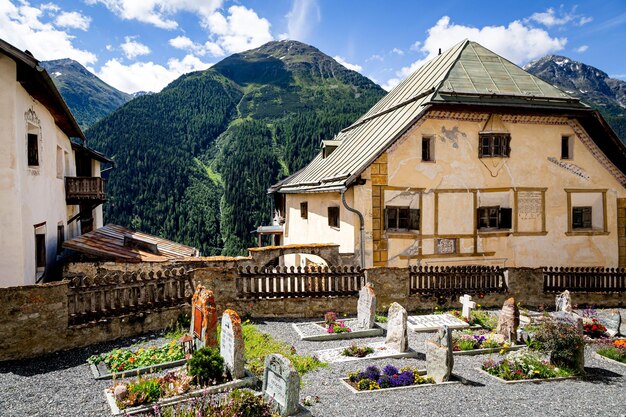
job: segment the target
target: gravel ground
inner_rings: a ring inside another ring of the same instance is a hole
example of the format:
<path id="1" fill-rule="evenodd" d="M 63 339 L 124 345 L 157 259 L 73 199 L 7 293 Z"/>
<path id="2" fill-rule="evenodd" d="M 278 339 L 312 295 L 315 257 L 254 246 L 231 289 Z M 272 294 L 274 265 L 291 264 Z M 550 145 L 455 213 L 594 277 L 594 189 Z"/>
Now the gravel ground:
<path id="1" fill-rule="evenodd" d="M 320 401 L 309 408 L 314 416 L 355 416 L 378 415 L 382 412 L 392 412 L 398 416 L 554 416 L 626 416 L 626 367 L 594 358 L 590 347 L 586 352 L 587 379 L 543 383 L 503 384 L 475 370 L 487 356 L 455 356 L 454 373 L 466 380 L 463 384 L 426 387 L 393 391 L 353 394 L 338 381 L 349 372 L 361 369 L 371 364 L 382 366 L 388 363 L 398 366 L 412 366 L 425 369 L 424 342 L 433 334 L 410 332 L 410 346 L 421 353 L 417 358 L 366 360 L 333 364 L 304 375 L 301 397 L 318 396 Z M 106 416 L 111 414 L 102 391 L 112 382 L 94 380 L 86 362 L 90 355 L 143 341 L 162 343 L 162 335 L 157 333 L 144 338 L 135 338 L 68 351 L 35 359 L 0 363 L 0 416 L 20 417 L 25 416 Z M 267 320 L 256 323 L 259 329 L 293 345 L 299 353 L 312 353 L 318 350 L 350 346 L 355 340 L 341 340 L 318 342 L 300 341 L 291 325 L 294 321 L 280 320 Z M 381 341 L 381 337 L 358 339 L 359 344 Z M 622 309 L 622 317 L 626 316 L 626 311 Z"/>

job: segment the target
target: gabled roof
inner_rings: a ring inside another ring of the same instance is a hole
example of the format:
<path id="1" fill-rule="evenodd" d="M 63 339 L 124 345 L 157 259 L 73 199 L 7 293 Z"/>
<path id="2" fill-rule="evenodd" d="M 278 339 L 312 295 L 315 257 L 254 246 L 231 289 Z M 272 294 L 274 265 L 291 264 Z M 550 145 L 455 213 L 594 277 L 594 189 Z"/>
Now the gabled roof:
<path id="1" fill-rule="evenodd" d="M 57 125 L 68 137 L 77 137 L 85 142 L 85 137 L 74 117 L 52 80 L 44 68 L 39 65 L 39 61 L 32 56 L 29 52 L 24 52 L 4 41 L 0 38 L 0 52 L 12 59 L 16 62 L 17 70 L 17 79 L 28 93 L 44 105 L 52 115 Z"/>
<path id="2" fill-rule="evenodd" d="M 349 185 L 383 152 L 415 123 L 431 105 L 443 104 L 496 105 L 502 107 L 527 107 L 531 108 L 588 111 L 588 107 L 575 98 L 527 72 L 505 59 L 474 42 L 465 40 L 429 61 L 404 80 L 377 103 L 365 114 L 350 126 L 343 130 L 334 138 L 340 145 L 326 159 L 321 152 L 303 169 L 271 187 L 268 192 L 292 193 L 339 190 Z"/>

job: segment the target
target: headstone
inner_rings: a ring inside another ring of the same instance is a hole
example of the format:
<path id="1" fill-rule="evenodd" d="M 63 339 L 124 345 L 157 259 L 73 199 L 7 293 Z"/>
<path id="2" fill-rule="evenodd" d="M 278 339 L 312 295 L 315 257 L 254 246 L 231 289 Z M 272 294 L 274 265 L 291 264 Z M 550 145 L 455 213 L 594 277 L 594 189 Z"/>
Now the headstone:
<path id="1" fill-rule="evenodd" d="M 398 303 L 395 302 L 391 304 L 388 312 L 387 333 L 385 341 L 386 347 L 393 349 L 399 352 L 404 352 L 408 351 L 407 311 Z"/>
<path id="2" fill-rule="evenodd" d="M 517 342 L 517 330 L 520 323 L 520 317 L 518 308 L 513 297 L 511 297 L 504 302 L 498 321 L 496 333 L 501 335 L 510 342 Z"/>
<path id="3" fill-rule="evenodd" d="M 364 329 L 369 329 L 374 327 L 376 308 L 376 297 L 374 288 L 368 283 L 363 286 L 359 292 L 359 297 L 357 309 L 357 319 L 358 327 Z"/>
<path id="4" fill-rule="evenodd" d="M 191 332 L 194 339 L 194 346 L 196 350 L 204 347 L 217 347 L 217 313 L 214 298 L 213 291 L 207 289 L 199 284 L 192 298 Z"/>
<path id="5" fill-rule="evenodd" d="M 244 363 L 244 344 L 240 316 L 233 310 L 227 309 L 222 316 L 220 346 L 220 353 L 224 361 L 225 366 L 229 371 L 233 379 L 238 379 L 245 376 Z"/>
<path id="6" fill-rule="evenodd" d="M 562 293 L 557 295 L 556 298 L 556 311 L 562 311 L 570 313 L 572 312 L 571 299 L 570 293 L 567 289 Z"/>
<path id="7" fill-rule="evenodd" d="M 611 337 L 614 337 L 620 333 L 621 317 L 619 310 L 612 310 L 608 316 L 601 321 L 605 324 L 607 329 L 606 333 Z"/>
<path id="8" fill-rule="evenodd" d="M 266 399 L 273 399 L 275 405 L 276 405 L 281 416 L 290 416 L 298 413 L 299 409 L 300 376 L 290 361 L 280 354 L 270 354 L 266 356 L 264 365 L 263 394 Z"/>
<path id="9" fill-rule="evenodd" d="M 582 339 L 584 333 L 583 318 L 576 314 L 571 312 L 558 311 L 552 314 L 553 319 L 558 321 L 576 325 L 576 330 Z M 584 375 L 584 363 L 585 359 L 584 354 L 584 342 L 581 345 L 577 347 L 574 359 L 574 363 L 569 364 L 570 367 L 575 370 Z"/>
<path id="10" fill-rule="evenodd" d="M 432 377 L 436 383 L 440 383 L 448 381 L 451 375 L 454 362 L 451 330 L 447 326 L 443 326 L 438 332 L 435 340 L 430 340 L 426 342 L 426 367 L 427 375 Z"/>
<path id="11" fill-rule="evenodd" d="M 472 301 L 471 302 L 472 298 L 470 295 L 466 294 L 459 298 L 459 301 L 462 305 L 462 317 L 466 318 L 469 320 L 470 319 L 471 309 L 475 308 L 476 307 L 476 303 Z"/>

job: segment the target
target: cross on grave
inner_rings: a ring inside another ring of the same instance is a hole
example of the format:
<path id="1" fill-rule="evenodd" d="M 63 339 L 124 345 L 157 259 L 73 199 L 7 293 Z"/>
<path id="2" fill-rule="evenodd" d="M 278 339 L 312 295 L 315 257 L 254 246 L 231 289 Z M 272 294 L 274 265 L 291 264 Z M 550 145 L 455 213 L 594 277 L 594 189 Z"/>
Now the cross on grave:
<path id="1" fill-rule="evenodd" d="M 462 317 L 467 318 L 469 321 L 471 310 L 472 309 L 476 307 L 476 303 L 472 301 L 471 302 L 472 298 L 470 295 L 466 294 L 459 298 L 459 302 L 463 305 L 462 312 Z"/>

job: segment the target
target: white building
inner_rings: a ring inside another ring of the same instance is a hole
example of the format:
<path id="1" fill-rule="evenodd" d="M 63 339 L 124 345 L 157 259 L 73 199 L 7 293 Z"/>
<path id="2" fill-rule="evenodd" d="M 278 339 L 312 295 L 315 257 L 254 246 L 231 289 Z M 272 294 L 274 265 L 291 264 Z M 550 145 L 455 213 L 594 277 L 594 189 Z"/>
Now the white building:
<path id="1" fill-rule="evenodd" d="M 109 159 L 85 146 L 85 136 L 47 73 L 29 52 L 23 52 L 0 39 L 0 287 L 40 283 L 51 276 L 63 241 L 102 226 L 103 221 L 101 204 L 104 200 L 104 184 L 100 174 L 100 162 L 112 163 Z"/>

